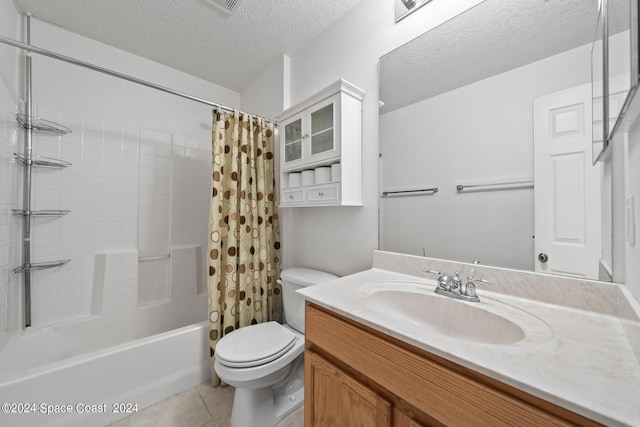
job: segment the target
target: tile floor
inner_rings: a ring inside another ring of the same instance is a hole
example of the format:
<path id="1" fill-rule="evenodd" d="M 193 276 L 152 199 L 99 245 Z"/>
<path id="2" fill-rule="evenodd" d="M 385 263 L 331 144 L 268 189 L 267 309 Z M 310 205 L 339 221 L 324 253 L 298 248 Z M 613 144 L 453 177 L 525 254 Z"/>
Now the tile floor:
<path id="1" fill-rule="evenodd" d="M 233 388 L 229 386 L 212 387 L 211 380 L 164 400 L 135 414 L 110 425 L 110 427 L 230 427 L 230 418 L 234 392 Z M 303 408 L 300 408 L 280 422 L 276 427 L 303 427 Z"/>

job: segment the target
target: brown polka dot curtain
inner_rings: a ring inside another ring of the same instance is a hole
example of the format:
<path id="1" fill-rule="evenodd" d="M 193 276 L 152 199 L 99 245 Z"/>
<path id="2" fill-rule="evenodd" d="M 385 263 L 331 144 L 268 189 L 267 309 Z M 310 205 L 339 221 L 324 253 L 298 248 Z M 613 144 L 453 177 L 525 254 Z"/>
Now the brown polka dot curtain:
<path id="1" fill-rule="evenodd" d="M 213 368 L 215 345 L 222 336 L 236 329 L 249 325 L 274 320 L 281 321 L 281 290 L 276 281 L 279 276 L 280 264 L 280 248 L 274 172 L 274 128 L 272 123 L 237 111 L 230 113 L 214 111 L 212 135 L 212 195 L 210 208 L 208 279 L 212 383 L 216 384 L 220 382 Z"/>

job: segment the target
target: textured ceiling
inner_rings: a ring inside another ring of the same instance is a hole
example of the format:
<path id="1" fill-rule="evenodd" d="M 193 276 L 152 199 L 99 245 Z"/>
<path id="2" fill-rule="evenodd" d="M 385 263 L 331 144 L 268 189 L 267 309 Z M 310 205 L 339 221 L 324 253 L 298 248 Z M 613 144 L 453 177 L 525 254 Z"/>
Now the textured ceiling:
<path id="1" fill-rule="evenodd" d="M 380 98 L 385 104 L 380 111 L 384 113 L 524 65 L 567 50 L 593 42 L 597 17 L 597 0 L 486 0 L 473 8 L 391 52 L 380 60 Z"/>
<path id="2" fill-rule="evenodd" d="M 361 0 L 245 0 L 233 15 L 229 16 L 212 6 L 208 0 L 16 0 L 17 7 L 37 18 L 54 24 L 73 32 L 152 60 L 237 91 L 241 90 L 284 54 L 291 54 L 305 45 Z"/>

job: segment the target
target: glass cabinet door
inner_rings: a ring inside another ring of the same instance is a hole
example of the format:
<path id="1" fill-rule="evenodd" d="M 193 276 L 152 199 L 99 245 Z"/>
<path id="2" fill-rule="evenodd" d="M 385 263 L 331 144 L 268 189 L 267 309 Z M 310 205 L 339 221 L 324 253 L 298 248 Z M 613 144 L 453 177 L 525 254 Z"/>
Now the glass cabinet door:
<path id="1" fill-rule="evenodd" d="M 302 159 L 302 140 L 303 136 L 302 131 L 302 119 L 300 118 L 284 126 L 285 137 L 284 156 L 284 162 L 288 163 Z"/>
<path id="2" fill-rule="evenodd" d="M 310 152 L 312 156 L 334 150 L 335 149 L 334 130 L 334 104 L 333 102 L 315 111 L 311 112 L 311 117 Z"/>

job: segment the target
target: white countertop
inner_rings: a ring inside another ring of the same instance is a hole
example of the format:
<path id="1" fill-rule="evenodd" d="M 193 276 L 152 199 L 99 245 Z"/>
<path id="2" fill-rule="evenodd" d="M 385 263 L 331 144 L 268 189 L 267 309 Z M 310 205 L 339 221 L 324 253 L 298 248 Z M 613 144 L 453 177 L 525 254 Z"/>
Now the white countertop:
<path id="1" fill-rule="evenodd" d="M 640 367 L 618 317 L 611 316 L 514 297 L 478 289 L 481 300 L 477 307 L 486 308 L 502 304 L 517 311 L 523 310 L 540 322 L 533 338 L 512 344 L 488 344 L 453 338 L 419 328 L 400 318 L 395 321 L 388 316 L 381 316 L 366 303 L 367 288 L 386 281 L 388 287 L 399 282 L 410 283 L 425 287 L 425 292 L 431 292 L 437 284 L 433 280 L 377 269 L 372 269 L 323 284 L 306 288 L 297 292 L 312 302 L 403 341 L 454 362 L 609 426 L 618 425 L 640 426 Z"/>

